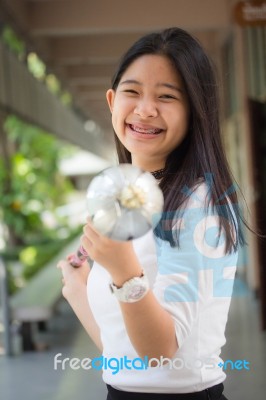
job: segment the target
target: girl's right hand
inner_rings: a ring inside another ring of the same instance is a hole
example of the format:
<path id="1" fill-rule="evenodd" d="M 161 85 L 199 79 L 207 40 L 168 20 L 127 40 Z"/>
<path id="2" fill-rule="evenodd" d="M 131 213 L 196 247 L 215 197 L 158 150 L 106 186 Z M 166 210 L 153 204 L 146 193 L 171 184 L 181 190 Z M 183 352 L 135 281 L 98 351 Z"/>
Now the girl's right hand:
<path id="1" fill-rule="evenodd" d="M 88 277 L 90 270 L 89 264 L 85 261 L 80 267 L 76 268 L 72 267 L 68 260 L 71 259 L 72 255 L 71 253 L 67 258 L 67 260 L 62 260 L 57 264 L 57 268 L 61 269 L 62 275 L 62 284 L 63 282 L 62 294 L 66 300 L 71 300 L 71 297 L 75 295 L 82 287 L 86 286 Z"/>

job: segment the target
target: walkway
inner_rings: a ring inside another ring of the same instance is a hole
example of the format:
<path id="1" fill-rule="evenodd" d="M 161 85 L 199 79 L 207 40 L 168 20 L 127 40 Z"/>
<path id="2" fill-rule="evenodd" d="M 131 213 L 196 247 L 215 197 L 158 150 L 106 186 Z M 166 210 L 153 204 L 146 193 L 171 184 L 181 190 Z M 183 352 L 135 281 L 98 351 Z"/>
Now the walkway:
<path id="1" fill-rule="evenodd" d="M 99 355 L 65 301 L 61 301 L 59 308 L 60 312 L 51 322 L 49 326 L 49 334 L 45 333 L 45 340 L 52 344 L 50 350 L 39 353 L 25 353 L 9 359 L 0 356 L 0 383 L 2 400 L 106 400 L 106 389 L 101 380 L 101 373 L 94 370 L 72 370 L 68 367 L 65 371 L 59 370 L 55 371 L 53 366 L 54 356 L 58 353 L 62 353 L 62 357 L 92 358 Z M 248 400 L 252 399 L 265 400 L 266 384 L 265 374 L 266 366 L 266 333 L 260 332 L 258 318 L 258 305 L 247 292 L 244 297 L 234 297 L 232 303 L 227 330 L 227 343 L 223 351 L 223 360 L 247 360 L 250 364 L 250 370 L 233 370 L 229 367 L 225 393 L 229 400 Z M 40 340 L 44 340 L 44 336 L 39 336 Z"/>

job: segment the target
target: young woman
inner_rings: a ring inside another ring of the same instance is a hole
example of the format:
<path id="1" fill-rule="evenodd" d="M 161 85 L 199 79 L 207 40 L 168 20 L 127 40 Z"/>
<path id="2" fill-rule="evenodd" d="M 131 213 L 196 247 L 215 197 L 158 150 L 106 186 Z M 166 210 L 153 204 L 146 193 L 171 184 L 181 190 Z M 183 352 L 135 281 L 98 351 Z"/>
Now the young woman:
<path id="1" fill-rule="evenodd" d="M 103 377 L 108 389 L 108 400 L 123 399 L 225 399 L 222 393 L 225 374 L 221 367 L 220 351 L 225 342 L 224 334 L 237 259 L 237 248 L 243 243 L 236 194 L 221 143 L 215 78 L 212 65 L 199 43 L 184 30 L 177 28 L 170 28 L 158 33 L 148 34 L 135 43 L 124 56 L 113 79 L 112 88 L 107 91 L 107 100 L 111 113 L 117 148 L 120 163 L 130 163 L 150 172 L 157 178 L 164 195 L 164 212 L 157 226 L 141 238 L 128 242 L 119 242 L 104 237 L 96 231 L 89 220 L 84 228 L 81 243 L 95 264 L 90 271 L 87 264 L 75 270 L 66 260 L 59 263 L 63 276 L 63 295 L 68 301 L 107 362 L 103 368 Z M 136 286 L 140 289 L 134 297 L 130 295 Z M 119 361 L 119 367 L 114 372 L 114 363 Z"/>

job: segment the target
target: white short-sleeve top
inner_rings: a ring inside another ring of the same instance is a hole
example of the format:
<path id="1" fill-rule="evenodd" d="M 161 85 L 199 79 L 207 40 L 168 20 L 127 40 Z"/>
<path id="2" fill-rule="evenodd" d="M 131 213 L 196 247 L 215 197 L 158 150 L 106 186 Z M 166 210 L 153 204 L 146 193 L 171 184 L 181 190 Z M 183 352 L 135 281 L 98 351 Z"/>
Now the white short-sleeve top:
<path id="1" fill-rule="evenodd" d="M 163 308 L 169 312 L 175 323 L 175 329 L 179 348 L 171 361 L 163 365 L 158 363 L 158 367 L 151 367 L 138 356 L 127 334 L 119 302 L 111 292 L 109 286 L 111 279 L 109 273 L 100 265 L 95 262 L 89 276 L 87 286 L 88 300 L 95 319 L 100 328 L 103 347 L 102 362 L 103 380 L 117 389 L 135 392 L 186 393 L 200 391 L 224 381 L 226 376 L 222 368 L 223 361 L 220 357 L 221 348 L 225 343 L 225 330 L 230 303 L 237 260 L 237 251 L 226 255 L 224 249 L 225 242 L 223 234 L 217 239 L 218 227 L 217 211 L 210 208 L 206 213 L 206 184 L 201 184 L 192 194 L 181 217 L 176 220 L 176 227 L 180 229 L 180 247 L 174 247 L 155 236 L 152 230 L 142 237 L 132 241 L 134 248 L 141 265 L 148 277 L 151 289 Z M 167 229 L 167 220 L 164 227 Z"/>

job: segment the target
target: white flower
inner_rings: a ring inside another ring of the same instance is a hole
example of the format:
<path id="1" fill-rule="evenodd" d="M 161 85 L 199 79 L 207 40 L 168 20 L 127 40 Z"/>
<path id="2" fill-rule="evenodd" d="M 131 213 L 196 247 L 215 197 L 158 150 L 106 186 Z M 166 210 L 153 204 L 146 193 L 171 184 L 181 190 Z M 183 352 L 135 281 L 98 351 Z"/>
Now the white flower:
<path id="1" fill-rule="evenodd" d="M 119 166 L 108 168 L 95 177 L 92 181 L 87 192 L 87 203 L 89 215 L 95 228 L 101 233 L 116 240 L 128 240 L 140 237 L 149 231 L 152 227 L 154 218 L 160 214 L 163 208 L 163 195 L 155 178 L 149 172 L 145 172 L 138 168 L 129 164 L 121 164 Z"/>

